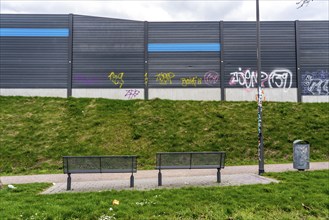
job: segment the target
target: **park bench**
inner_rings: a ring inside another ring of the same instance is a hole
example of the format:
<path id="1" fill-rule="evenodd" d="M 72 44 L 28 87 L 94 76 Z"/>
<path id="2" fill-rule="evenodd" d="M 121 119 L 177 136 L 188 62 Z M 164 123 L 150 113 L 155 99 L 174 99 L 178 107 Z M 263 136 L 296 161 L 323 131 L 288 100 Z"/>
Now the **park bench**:
<path id="1" fill-rule="evenodd" d="M 156 167 L 159 171 L 158 176 L 158 186 L 162 186 L 162 175 L 161 170 L 166 169 L 217 169 L 217 182 L 220 183 L 221 181 L 221 174 L 220 172 L 222 168 L 224 168 L 225 159 L 226 155 L 225 152 L 160 152 L 156 154 Z"/>
<path id="2" fill-rule="evenodd" d="M 68 174 L 67 183 L 67 190 L 71 190 L 71 174 L 76 173 L 131 173 L 130 182 L 130 187 L 134 187 L 134 178 L 133 173 L 137 173 L 137 156 L 63 156 L 63 166 L 64 174 Z"/>

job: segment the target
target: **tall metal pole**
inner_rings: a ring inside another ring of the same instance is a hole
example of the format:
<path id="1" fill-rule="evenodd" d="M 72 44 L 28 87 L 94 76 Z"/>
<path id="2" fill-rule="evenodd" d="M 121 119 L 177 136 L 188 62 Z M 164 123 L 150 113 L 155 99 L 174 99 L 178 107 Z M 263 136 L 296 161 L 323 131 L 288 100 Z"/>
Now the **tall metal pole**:
<path id="1" fill-rule="evenodd" d="M 259 16 L 260 18 L 259 7 L 259 0 L 256 0 L 256 9 L 257 29 L 257 73 L 258 93 L 258 154 L 259 166 L 259 170 L 258 174 L 260 175 L 264 173 L 265 172 L 264 167 L 264 147 L 262 129 L 262 95 L 261 74 L 261 55 L 260 34 L 260 21 Z"/>

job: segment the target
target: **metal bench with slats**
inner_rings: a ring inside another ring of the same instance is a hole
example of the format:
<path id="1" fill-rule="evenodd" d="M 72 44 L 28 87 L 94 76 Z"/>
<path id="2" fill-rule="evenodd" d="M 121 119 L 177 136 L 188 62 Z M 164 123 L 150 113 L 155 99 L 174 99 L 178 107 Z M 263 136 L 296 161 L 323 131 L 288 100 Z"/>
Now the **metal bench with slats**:
<path id="1" fill-rule="evenodd" d="M 76 173 L 74 174 L 81 173 L 131 173 L 130 182 L 130 187 L 134 187 L 134 178 L 133 173 L 137 173 L 137 156 L 63 156 L 63 166 L 64 174 L 68 174 L 67 183 L 67 190 L 71 190 L 71 174 Z"/>
<path id="2" fill-rule="evenodd" d="M 158 186 L 162 186 L 162 175 L 161 170 L 166 169 L 217 169 L 217 182 L 220 183 L 221 181 L 221 175 L 220 171 L 224 168 L 226 153 L 224 152 L 160 152 L 156 154 L 156 169 L 159 170 L 158 177 Z"/>

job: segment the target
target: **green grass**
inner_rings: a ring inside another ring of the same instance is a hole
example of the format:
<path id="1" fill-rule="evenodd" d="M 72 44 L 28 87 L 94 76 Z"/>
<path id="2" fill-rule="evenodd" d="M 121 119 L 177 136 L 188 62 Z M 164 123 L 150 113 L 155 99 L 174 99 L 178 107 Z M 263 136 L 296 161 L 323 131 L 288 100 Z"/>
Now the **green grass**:
<path id="1" fill-rule="evenodd" d="M 324 171 L 302 172 L 272 173 L 267 175 L 282 182 L 265 185 L 253 185 L 222 187 L 193 187 L 178 189 L 159 189 L 147 191 L 126 190 L 122 191 L 107 191 L 91 193 L 68 193 L 52 195 L 41 195 L 40 192 L 49 186 L 49 184 L 34 184 L 16 185 L 17 189 L 6 188 L 0 191 L 0 211 L 1 219 L 98 219 L 102 216 L 112 216 L 112 219 L 192 219 L 257 219 L 329 219 L 329 170 Z M 114 199 L 119 200 L 120 204 L 116 206 L 111 205 Z"/>
<path id="2" fill-rule="evenodd" d="M 227 165 L 257 164 L 257 102 L 181 101 L 158 100 L 144 101 L 140 100 L 128 101 L 101 99 L 50 98 L 0 97 L 0 171 L 1 175 L 6 175 L 36 173 L 62 173 L 62 155 L 116 155 L 135 154 L 139 156 L 138 169 L 153 169 L 155 165 L 155 153 L 161 151 L 227 151 Z M 311 161 L 329 161 L 328 147 L 329 143 L 329 103 L 268 103 L 264 102 L 263 117 L 265 152 L 265 163 L 279 163 L 292 162 L 292 142 L 297 139 L 308 140 L 311 144 Z"/>

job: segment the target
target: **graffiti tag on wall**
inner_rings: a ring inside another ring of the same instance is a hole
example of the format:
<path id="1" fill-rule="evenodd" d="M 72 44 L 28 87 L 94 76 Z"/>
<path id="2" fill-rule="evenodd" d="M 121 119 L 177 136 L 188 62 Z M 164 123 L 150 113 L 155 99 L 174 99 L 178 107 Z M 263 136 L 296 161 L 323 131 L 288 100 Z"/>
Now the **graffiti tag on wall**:
<path id="1" fill-rule="evenodd" d="M 128 99 L 132 99 L 137 97 L 140 93 L 140 91 L 136 89 L 128 89 L 130 90 L 126 90 L 125 98 L 126 96 Z"/>
<path id="2" fill-rule="evenodd" d="M 288 69 L 276 69 L 271 72 L 272 73 L 261 72 L 261 83 L 262 87 L 264 87 L 268 86 L 270 88 L 282 88 L 286 91 L 291 88 L 292 84 L 292 72 Z M 229 81 L 229 85 L 234 86 L 234 85 L 238 85 L 242 86 L 246 88 L 254 88 L 257 84 L 257 71 L 252 71 L 250 67 L 245 69 L 239 68 L 239 71 L 230 73 L 231 77 Z"/>
<path id="3" fill-rule="evenodd" d="M 144 83 L 147 88 L 148 85 L 148 73 L 145 73 L 144 76 Z"/>
<path id="4" fill-rule="evenodd" d="M 302 90 L 302 94 L 305 95 L 329 95 L 329 72 L 326 70 L 319 70 L 321 71 L 313 72 L 305 72 L 302 76 L 302 84 L 301 82 Z"/>
<path id="5" fill-rule="evenodd" d="M 112 72 L 108 74 L 108 79 L 112 81 L 114 83 L 112 84 L 119 85 L 119 88 L 123 88 L 122 87 L 124 83 L 123 76 L 124 78 L 124 72 L 122 72 L 117 74 L 114 72 Z"/>
<path id="6" fill-rule="evenodd" d="M 214 85 L 218 82 L 219 78 L 219 74 L 217 72 L 213 71 L 210 71 L 206 72 L 204 76 L 204 80 L 205 84 L 212 86 Z"/>
<path id="7" fill-rule="evenodd" d="M 164 72 L 156 73 L 155 78 L 156 78 L 156 82 L 160 84 L 161 85 L 169 85 L 173 84 L 174 79 L 180 80 L 180 83 L 182 87 L 192 86 L 197 87 L 198 85 L 202 85 L 204 83 L 205 85 L 212 86 L 216 84 L 219 80 L 219 73 L 218 73 L 214 71 L 209 71 L 205 73 L 203 77 L 198 76 L 199 74 L 193 75 L 195 76 L 182 77 L 178 78 L 174 72 Z M 147 77 L 147 75 L 144 76 Z"/>
<path id="8" fill-rule="evenodd" d="M 156 76 L 156 81 L 163 85 L 172 84 L 172 80 L 175 76 L 176 75 L 172 72 L 168 72 L 166 73 L 160 72 L 162 73 L 157 73 Z"/>
<path id="9" fill-rule="evenodd" d="M 190 85 L 194 86 L 195 87 L 196 87 L 198 83 L 199 85 L 202 84 L 202 78 L 198 77 L 199 76 L 195 76 L 193 77 L 180 78 L 182 86 L 185 87 L 189 86 Z"/>

